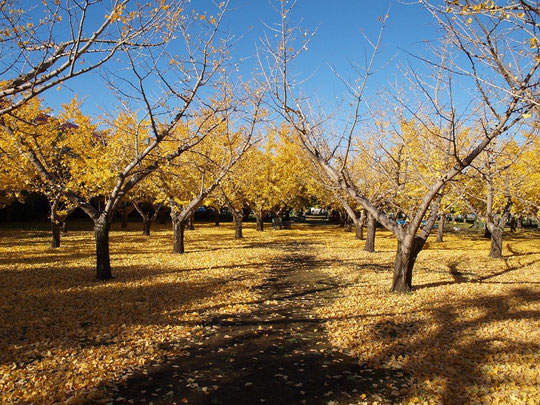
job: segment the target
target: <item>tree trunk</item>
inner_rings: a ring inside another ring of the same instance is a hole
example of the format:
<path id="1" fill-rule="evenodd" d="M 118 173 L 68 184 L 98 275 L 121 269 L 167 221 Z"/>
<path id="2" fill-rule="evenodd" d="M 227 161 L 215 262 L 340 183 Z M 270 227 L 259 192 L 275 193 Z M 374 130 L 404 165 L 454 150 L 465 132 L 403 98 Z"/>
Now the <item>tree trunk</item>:
<path id="1" fill-rule="evenodd" d="M 484 233 L 483 237 L 487 239 L 490 239 L 491 237 L 491 233 L 486 222 L 484 222 Z"/>
<path id="2" fill-rule="evenodd" d="M 357 221 L 355 225 L 356 231 L 356 238 L 360 240 L 364 240 L 364 228 L 363 221 Z"/>
<path id="3" fill-rule="evenodd" d="M 110 262 L 109 241 L 110 221 L 106 218 L 100 218 L 94 222 L 94 232 L 96 247 L 96 257 L 97 261 L 96 272 L 96 278 L 99 280 L 108 280 L 112 278 Z"/>
<path id="4" fill-rule="evenodd" d="M 68 232 L 67 221 L 65 220 L 63 221 L 62 222 L 62 232 L 63 234 L 67 234 Z"/>
<path id="5" fill-rule="evenodd" d="M 214 208 L 214 217 L 215 227 L 220 226 L 220 212 L 219 208 L 215 207 Z"/>
<path id="6" fill-rule="evenodd" d="M 394 264 L 393 284 L 392 282 L 391 292 L 408 292 L 412 290 L 412 274 L 415 262 L 419 252 L 421 251 L 425 241 L 419 237 L 415 237 L 413 241 L 412 246 L 408 247 L 403 246 L 403 243 L 398 241 L 398 246 Z"/>
<path id="7" fill-rule="evenodd" d="M 339 209 L 341 210 L 338 210 L 339 214 L 339 227 L 344 227 L 346 222 L 347 217 L 347 213 L 343 210 Z"/>
<path id="8" fill-rule="evenodd" d="M 441 214 L 439 221 L 437 237 L 436 242 L 443 242 L 444 228 L 446 220 L 446 218 L 444 214 L 442 216 Z"/>
<path id="9" fill-rule="evenodd" d="M 375 251 L 375 247 L 376 225 L 376 219 L 370 214 L 368 214 L 367 227 L 367 235 L 365 244 L 364 249 L 364 251 L 369 252 L 373 252 Z"/>
<path id="10" fill-rule="evenodd" d="M 510 221 L 510 228 L 511 232 L 515 232 L 517 228 L 517 221 L 515 217 L 513 215 Z"/>
<path id="11" fill-rule="evenodd" d="M 151 218 L 149 216 L 145 215 L 142 219 L 143 219 L 143 228 L 142 235 L 145 236 L 150 236 L 150 233 L 152 222 Z"/>
<path id="12" fill-rule="evenodd" d="M 191 230 L 195 230 L 194 221 L 195 212 L 192 212 L 189 216 L 187 222 L 188 220 L 187 229 Z"/>
<path id="13" fill-rule="evenodd" d="M 235 239 L 239 239 L 243 238 L 242 229 L 243 231 L 243 217 L 242 213 L 233 216 L 235 227 Z"/>
<path id="14" fill-rule="evenodd" d="M 263 214 L 261 213 L 255 214 L 256 218 L 256 230 L 263 233 L 264 229 Z"/>
<path id="15" fill-rule="evenodd" d="M 501 258 L 503 257 L 502 253 L 503 237 L 503 230 L 498 227 L 494 227 L 492 230 L 491 235 L 491 244 L 489 256 L 492 258 Z"/>
<path id="16" fill-rule="evenodd" d="M 278 213 L 272 212 L 272 214 L 273 228 L 276 229 L 282 230 L 283 228 L 283 224 L 281 215 Z"/>
<path id="17" fill-rule="evenodd" d="M 61 222 L 55 219 L 51 219 L 52 237 L 50 247 L 53 248 L 58 248 L 60 247 L 60 243 L 61 227 L 62 227 Z"/>
<path id="18" fill-rule="evenodd" d="M 352 223 L 351 219 L 347 214 L 347 217 L 345 221 L 344 228 L 344 232 L 352 232 Z"/>
<path id="19" fill-rule="evenodd" d="M 174 241 L 173 244 L 173 253 L 182 254 L 185 252 L 184 247 L 184 239 L 185 221 L 178 218 L 173 218 L 172 220 Z"/>
<path id="20" fill-rule="evenodd" d="M 125 208 L 121 210 L 121 228 L 125 229 L 126 228 L 128 227 L 128 217 L 130 212 Z"/>

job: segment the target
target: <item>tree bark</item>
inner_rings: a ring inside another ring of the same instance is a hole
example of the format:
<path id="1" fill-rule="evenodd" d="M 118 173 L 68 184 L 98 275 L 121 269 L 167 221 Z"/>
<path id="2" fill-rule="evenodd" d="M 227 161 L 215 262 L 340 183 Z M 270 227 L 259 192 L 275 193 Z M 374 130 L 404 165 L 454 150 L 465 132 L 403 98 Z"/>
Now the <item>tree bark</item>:
<path id="1" fill-rule="evenodd" d="M 110 263 L 109 242 L 110 220 L 107 218 L 102 216 L 95 221 L 94 226 L 94 231 L 96 247 L 96 278 L 99 280 L 108 280 L 112 278 L 111 268 Z"/>
<path id="2" fill-rule="evenodd" d="M 490 239 L 491 237 L 491 233 L 486 222 L 484 222 L 484 233 L 483 237 L 487 239 Z"/>
<path id="3" fill-rule="evenodd" d="M 187 229 L 191 230 L 195 230 L 194 221 L 195 212 L 194 211 L 188 216 L 187 223 Z"/>
<path id="4" fill-rule="evenodd" d="M 241 212 L 238 214 L 233 215 L 234 222 L 235 226 L 235 239 L 242 239 L 243 237 L 242 231 L 243 229 L 243 216 Z"/>
<path id="5" fill-rule="evenodd" d="M 375 247 L 376 225 L 376 221 L 375 217 L 370 214 L 368 214 L 367 227 L 367 235 L 365 244 L 364 249 L 364 251 L 369 252 L 373 252 L 375 251 Z"/>
<path id="6" fill-rule="evenodd" d="M 347 215 L 346 219 L 345 220 L 344 228 L 344 232 L 352 232 L 352 222 L 351 218 Z"/>
<path id="7" fill-rule="evenodd" d="M 498 227 L 494 227 L 494 229 L 492 229 L 491 236 L 491 244 L 489 256 L 492 258 L 501 258 L 503 257 L 502 253 L 503 235 L 503 230 Z"/>
<path id="8" fill-rule="evenodd" d="M 415 237 L 412 242 L 412 246 L 406 246 L 401 242 L 398 241 L 398 246 L 394 264 L 393 283 L 392 282 L 391 292 L 408 292 L 412 290 L 412 273 L 417 256 L 422 249 L 426 241 L 419 237 Z"/>
<path id="9" fill-rule="evenodd" d="M 446 220 L 446 218 L 444 214 L 443 213 L 440 217 L 439 221 L 437 237 L 436 242 L 439 242 L 437 243 L 443 242 L 444 228 Z"/>
<path id="10" fill-rule="evenodd" d="M 174 241 L 173 244 L 173 253 L 181 254 L 185 253 L 184 242 L 185 221 L 178 218 L 173 218 L 172 220 Z"/>
<path id="11" fill-rule="evenodd" d="M 280 211 L 276 212 L 272 211 L 273 228 L 276 229 L 282 230 L 283 228 L 283 224 L 282 220 L 281 213 Z"/>
<path id="12" fill-rule="evenodd" d="M 59 248 L 60 246 L 60 242 L 62 223 L 55 219 L 51 219 L 52 236 L 51 241 L 50 247 L 53 248 Z"/>
<path id="13" fill-rule="evenodd" d="M 261 213 L 255 213 L 256 219 L 256 230 L 263 233 L 264 229 L 263 214 Z"/>
<path id="14" fill-rule="evenodd" d="M 364 226 L 363 221 L 359 221 L 355 223 L 356 233 L 356 238 L 360 240 L 364 240 Z"/>
<path id="15" fill-rule="evenodd" d="M 150 233 L 152 222 L 151 218 L 147 215 L 146 215 L 142 217 L 143 221 L 143 228 L 142 235 L 145 236 L 150 236 Z"/>

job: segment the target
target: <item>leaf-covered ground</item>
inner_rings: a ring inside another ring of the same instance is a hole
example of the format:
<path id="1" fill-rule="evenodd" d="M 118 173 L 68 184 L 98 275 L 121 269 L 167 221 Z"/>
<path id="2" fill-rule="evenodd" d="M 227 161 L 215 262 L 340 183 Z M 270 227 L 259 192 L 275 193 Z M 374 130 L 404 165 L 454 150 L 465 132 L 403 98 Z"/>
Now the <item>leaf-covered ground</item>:
<path id="1" fill-rule="evenodd" d="M 171 255 L 171 231 L 163 225 L 148 238 L 140 236 L 135 223 L 130 231 L 113 230 L 110 241 L 115 280 L 95 283 L 92 233 L 87 231 L 70 231 L 59 250 L 48 250 L 48 232 L 0 229 L 0 403 L 77 403 L 105 401 L 136 403 L 211 403 L 212 398 L 227 400 L 233 384 L 249 392 L 267 381 L 268 390 L 252 394 L 276 393 L 265 402 L 279 401 L 279 392 L 290 392 L 292 403 L 305 395 L 306 403 L 395 402 L 478 402 L 535 403 L 540 393 L 540 245 L 538 234 L 521 231 L 505 240 L 505 259 L 488 260 L 489 242 L 479 237 L 463 234 L 448 235 L 442 244 L 431 243 L 419 257 L 413 281 L 415 293 L 399 295 L 388 293 L 395 242 L 387 233 L 379 232 L 374 255 L 363 252 L 352 234 L 330 226 L 296 226 L 295 230 L 257 232 L 248 224 L 244 240 L 234 241 L 232 227 L 203 225 L 186 234 L 187 255 Z M 221 368 L 236 379 L 216 377 L 207 373 Z M 205 365 L 206 374 L 197 372 L 209 360 L 224 364 Z M 183 366 L 194 372 L 192 378 L 180 372 Z M 264 344 L 259 360 L 254 349 Z M 203 384 L 213 377 L 219 382 Z"/>

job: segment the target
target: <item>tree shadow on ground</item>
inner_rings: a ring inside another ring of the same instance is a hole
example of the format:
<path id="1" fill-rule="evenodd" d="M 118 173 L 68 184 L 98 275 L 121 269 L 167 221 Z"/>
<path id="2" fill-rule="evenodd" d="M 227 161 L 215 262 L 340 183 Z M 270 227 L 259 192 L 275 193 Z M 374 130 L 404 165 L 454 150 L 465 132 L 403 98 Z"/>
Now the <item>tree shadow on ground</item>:
<path id="1" fill-rule="evenodd" d="M 518 361 L 518 353 L 537 353 L 540 349 L 540 342 L 530 341 L 514 341 L 507 336 L 483 337 L 481 333 L 484 327 L 509 320 L 532 320 L 540 318 L 540 311 L 515 310 L 511 307 L 524 303 L 532 303 L 540 301 L 540 293 L 527 288 L 513 289 L 511 294 L 473 298 L 455 303 L 436 305 L 430 312 L 431 320 L 423 320 L 438 327 L 427 332 L 422 327 L 421 321 L 386 321 L 373 324 L 371 334 L 377 340 L 376 345 L 385 348 L 368 361 L 378 364 L 385 363 L 406 352 L 405 370 L 416 370 L 415 378 L 424 391 L 422 400 L 432 400 L 442 403 L 464 403 L 478 400 L 471 398 L 471 393 L 493 389 L 494 393 L 505 384 L 505 380 L 490 379 L 486 374 L 485 366 L 493 356 L 504 353 L 504 358 Z M 482 314 L 476 317 L 463 317 L 462 314 L 472 310 Z"/>
<path id="2" fill-rule="evenodd" d="M 156 404 L 189 403 L 198 404 L 268 403 L 273 404 L 326 404 L 332 401 L 339 403 L 355 402 L 369 395 L 398 399 L 399 391 L 395 388 L 406 379 L 404 373 L 384 368 L 370 368 L 330 346 L 325 337 L 323 323 L 327 320 L 318 318 L 313 314 L 316 307 L 329 304 L 339 293 L 340 286 L 318 270 L 327 263 L 321 263 L 308 253 L 307 244 L 298 244 L 293 247 L 289 246 L 272 262 L 270 274 L 258 288 L 262 299 L 248 303 L 251 311 L 241 314 L 220 314 L 219 307 L 205 308 L 217 312 L 204 323 L 205 332 L 198 342 L 182 340 L 163 343 L 169 348 L 176 348 L 178 354 L 127 380 L 110 393 L 116 398 L 124 398 L 117 403 L 152 401 Z"/>

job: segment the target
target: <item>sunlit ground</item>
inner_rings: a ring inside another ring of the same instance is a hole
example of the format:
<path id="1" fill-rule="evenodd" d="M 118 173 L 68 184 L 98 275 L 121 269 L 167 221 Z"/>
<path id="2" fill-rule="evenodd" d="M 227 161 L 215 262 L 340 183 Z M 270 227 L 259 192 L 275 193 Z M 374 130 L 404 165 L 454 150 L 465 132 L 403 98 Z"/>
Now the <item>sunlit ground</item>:
<path id="1" fill-rule="evenodd" d="M 332 226 L 294 225 L 294 230 L 256 232 L 253 224 L 246 224 L 243 241 L 234 240 L 231 223 L 216 227 L 206 224 L 186 233 L 186 255 L 172 255 L 172 233 L 167 225 L 156 226 L 150 238 L 140 236 L 140 224 L 131 223 L 129 231 L 121 231 L 116 223 L 111 234 L 111 250 L 114 279 L 107 282 L 94 282 L 94 250 L 91 230 L 73 230 L 63 237 L 61 249 L 48 249 L 49 234 L 42 230 L 0 230 L 0 402 L 77 402 L 102 398 L 104 386 L 118 383 L 146 365 L 166 357 L 171 346 L 162 344 L 193 338 L 202 333 L 204 320 L 215 315 L 250 311 L 250 303 L 258 298 L 256 286 L 262 283 L 276 255 L 283 253 L 283 242 L 302 242 L 329 276 L 344 283 L 340 296 L 331 306 L 319 309 L 315 316 L 325 320 L 330 341 L 361 362 L 401 370 L 409 384 L 392 386 L 392 381 L 373 382 L 397 390 L 408 401 L 457 403 L 462 402 L 536 402 L 540 394 L 540 242 L 538 233 L 524 231 L 508 235 L 504 244 L 504 260 L 488 259 L 489 241 L 463 232 L 446 236 L 444 244 L 429 243 L 428 249 L 420 254 L 413 279 L 416 290 L 410 294 L 389 294 L 395 241 L 387 232 L 379 231 L 374 255 L 362 251 L 363 242 L 354 239 L 354 235 Z M 375 395 L 365 401 L 379 400 Z"/>

